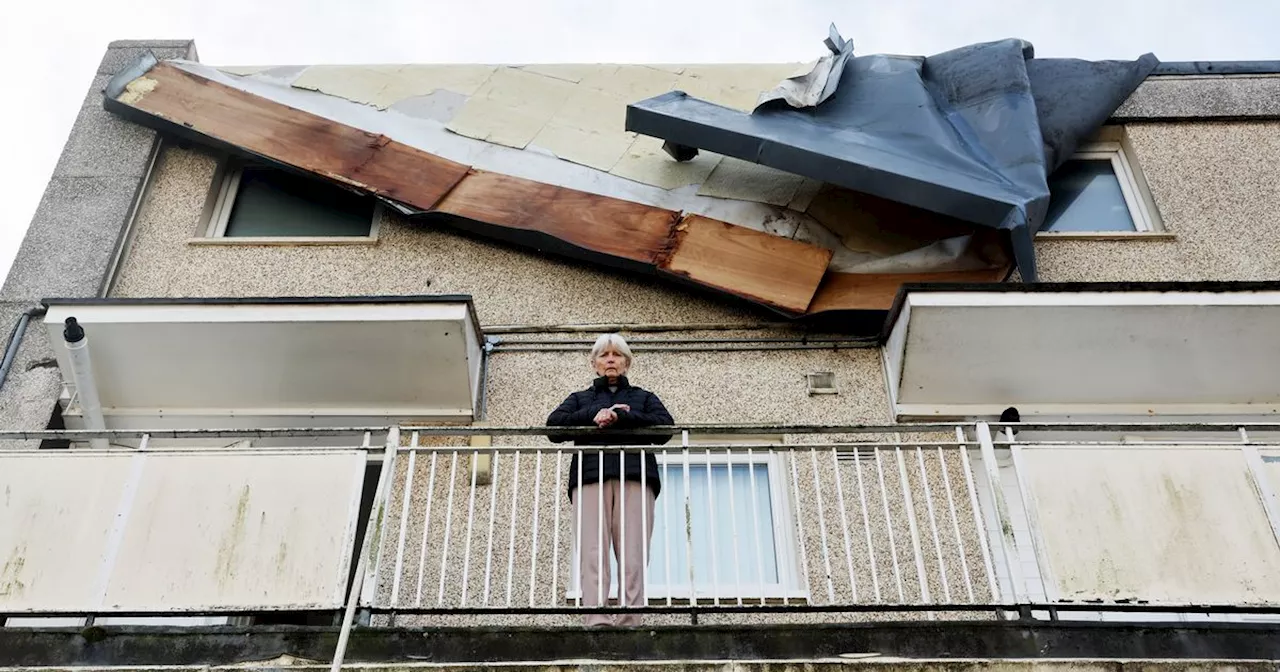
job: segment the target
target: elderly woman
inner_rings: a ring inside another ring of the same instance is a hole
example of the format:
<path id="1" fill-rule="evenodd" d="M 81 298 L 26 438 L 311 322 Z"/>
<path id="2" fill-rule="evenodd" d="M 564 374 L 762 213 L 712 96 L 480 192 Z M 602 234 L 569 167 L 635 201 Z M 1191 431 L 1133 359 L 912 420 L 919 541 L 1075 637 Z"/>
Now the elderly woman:
<path id="1" fill-rule="evenodd" d="M 574 528 L 580 534 L 578 563 L 582 602 L 586 607 L 606 605 L 610 582 L 609 549 L 612 545 L 620 569 L 621 605 L 643 606 L 647 549 L 654 525 L 654 507 L 661 488 L 657 462 L 652 452 L 627 451 L 625 455 L 584 451 L 572 459 L 567 493 L 575 508 Z M 656 394 L 630 384 L 626 374 L 632 362 L 632 352 L 623 338 L 615 333 L 599 336 L 590 353 L 590 363 L 597 376 L 590 388 L 569 395 L 549 416 L 547 426 L 625 429 L 673 424 L 673 419 Z M 575 439 L 575 445 L 665 445 L 671 435 L 625 436 L 606 433 Z M 640 614 L 611 615 L 594 613 L 585 617 L 586 625 L 639 626 Z M 563 442 L 569 437 L 549 435 L 550 441 Z"/>

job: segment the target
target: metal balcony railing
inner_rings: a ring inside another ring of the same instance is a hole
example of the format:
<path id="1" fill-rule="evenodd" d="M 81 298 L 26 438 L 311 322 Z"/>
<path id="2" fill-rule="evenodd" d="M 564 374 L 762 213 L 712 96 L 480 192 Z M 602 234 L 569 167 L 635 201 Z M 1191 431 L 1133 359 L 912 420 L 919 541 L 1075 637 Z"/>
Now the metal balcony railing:
<path id="1" fill-rule="evenodd" d="M 546 443 L 547 427 L 420 427 L 122 432 L 0 432 L 0 481 L 4 474 L 55 474 L 51 460 L 89 460 L 64 464 L 68 478 L 124 484 L 107 498 L 116 515 L 103 517 L 88 504 L 65 520 L 101 521 L 113 561 L 131 555 L 135 526 L 162 525 L 148 510 L 204 506 L 158 484 L 189 478 L 194 459 L 211 493 L 229 493 L 225 512 L 204 530 L 213 574 L 202 583 L 198 561 L 187 573 L 192 583 L 157 593 L 170 608 L 130 600 L 129 586 L 145 594 L 149 580 L 108 563 L 79 568 L 72 559 L 41 570 L 40 578 L 72 571 L 98 578 L 80 594 L 69 588 L 48 593 L 45 604 L 21 600 L 34 575 L 14 566 L 15 548 L 0 549 L 0 616 L 230 614 L 306 609 L 343 613 L 343 639 L 354 624 L 429 625 L 449 618 L 576 617 L 587 614 L 640 615 L 653 619 L 751 613 L 836 621 L 860 618 L 1098 618 L 1128 613 L 1132 619 L 1183 618 L 1199 614 L 1270 618 L 1280 612 L 1280 505 L 1280 423 L 989 424 L 884 426 L 707 425 L 614 432 L 610 436 L 671 434 L 665 446 L 580 446 Z M 578 464 L 618 456 L 657 466 L 618 500 L 612 526 L 602 490 Z M 330 532 L 267 523 L 294 508 L 349 496 L 322 521 Z M 272 584 L 271 563 L 294 568 L 328 562 L 311 583 Z M 0 524 L 0 542 L 60 544 L 67 539 Z M 356 483 L 367 472 L 377 483 L 318 497 L 313 484 Z M 294 543 L 325 551 L 300 560 L 283 549 Z M 33 450 L 35 439 L 70 443 L 71 450 Z M 256 514 L 281 536 L 247 531 Z M 619 583 L 637 585 L 640 599 L 619 600 Z M 653 509 L 645 495 L 655 476 L 662 487 Z M 106 452 L 84 448 L 91 437 L 111 440 Z M 281 544 L 275 556 L 254 549 L 254 541 Z M 599 530 L 617 527 L 615 555 Z M 583 582 L 578 571 L 591 566 L 610 568 Z M 598 431 L 557 428 L 556 434 L 598 435 Z M 617 581 L 643 568 L 643 581 Z M 241 483 L 245 466 L 261 480 Z M 259 496 L 250 486 L 280 489 Z M 218 575 L 229 568 L 253 573 Z"/>

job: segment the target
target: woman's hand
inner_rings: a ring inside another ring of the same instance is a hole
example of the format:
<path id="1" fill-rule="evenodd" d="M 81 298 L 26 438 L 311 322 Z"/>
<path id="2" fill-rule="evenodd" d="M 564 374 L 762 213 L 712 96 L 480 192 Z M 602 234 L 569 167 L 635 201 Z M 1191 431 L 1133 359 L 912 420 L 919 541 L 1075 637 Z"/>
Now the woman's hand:
<path id="1" fill-rule="evenodd" d="M 611 408 L 603 408 L 594 417 L 593 422 L 600 428 L 605 428 L 615 423 L 618 419 L 616 412 Z"/>

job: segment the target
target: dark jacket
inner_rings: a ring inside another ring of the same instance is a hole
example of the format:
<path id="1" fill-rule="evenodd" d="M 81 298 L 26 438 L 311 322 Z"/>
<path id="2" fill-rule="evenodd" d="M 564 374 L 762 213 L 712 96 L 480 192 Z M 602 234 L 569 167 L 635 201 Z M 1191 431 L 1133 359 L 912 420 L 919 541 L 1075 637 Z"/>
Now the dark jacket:
<path id="1" fill-rule="evenodd" d="M 616 383 L 617 391 L 611 393 L 606 377 L 598 377 L 591 388 L 571 394 L 548 417 L 546 425 L 562 427 L 594 427 L 594 416 L 602 409 L 618 404 L 630 405 L 631 411 L 617 410 L 618 420 L 611 428 L 624 429 L 673 424 L 673 418 L 656 395 L 644 389 L 630 385 L 626 377 L 620 377 Z M 641 457 L 639 451 L 628 452 L 625 457 L 625 466 L 620 465 L 619 452 L 603 455 L 603 469 L 598 451 L 582 451 L 582 483 L 587 484 L 614 479 L 641 480 Z M 549 433 L 548 438 L 557 443 L 572 440 L 578 445 L 661 445 L 670 441 L 671 435 L 621 436 L 605 430 L 596 435 L 576 438 Z M 646 451 L 643 459 L 646 485 L 657 496 L 661 490 L 657 461 L 652 451 Z M 571 461 L 568 489 L 570 498 L 578 484 L 578 454 Z"/>

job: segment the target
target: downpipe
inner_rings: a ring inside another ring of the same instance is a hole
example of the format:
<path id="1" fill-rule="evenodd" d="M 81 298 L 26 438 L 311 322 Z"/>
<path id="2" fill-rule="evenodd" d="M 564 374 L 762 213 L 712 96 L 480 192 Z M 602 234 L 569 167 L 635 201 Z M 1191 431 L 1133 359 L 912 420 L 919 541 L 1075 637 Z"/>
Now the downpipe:
<path id="1" fill-rule="evenodd" d="M 2 389 L 25 335 L 28 325 L 32 318 L 42 317 L 48 310 L 43 306 L 29 308 L 20 315 L 11 332 L 3 358 L 0 362 L 0 389 Z"/>

